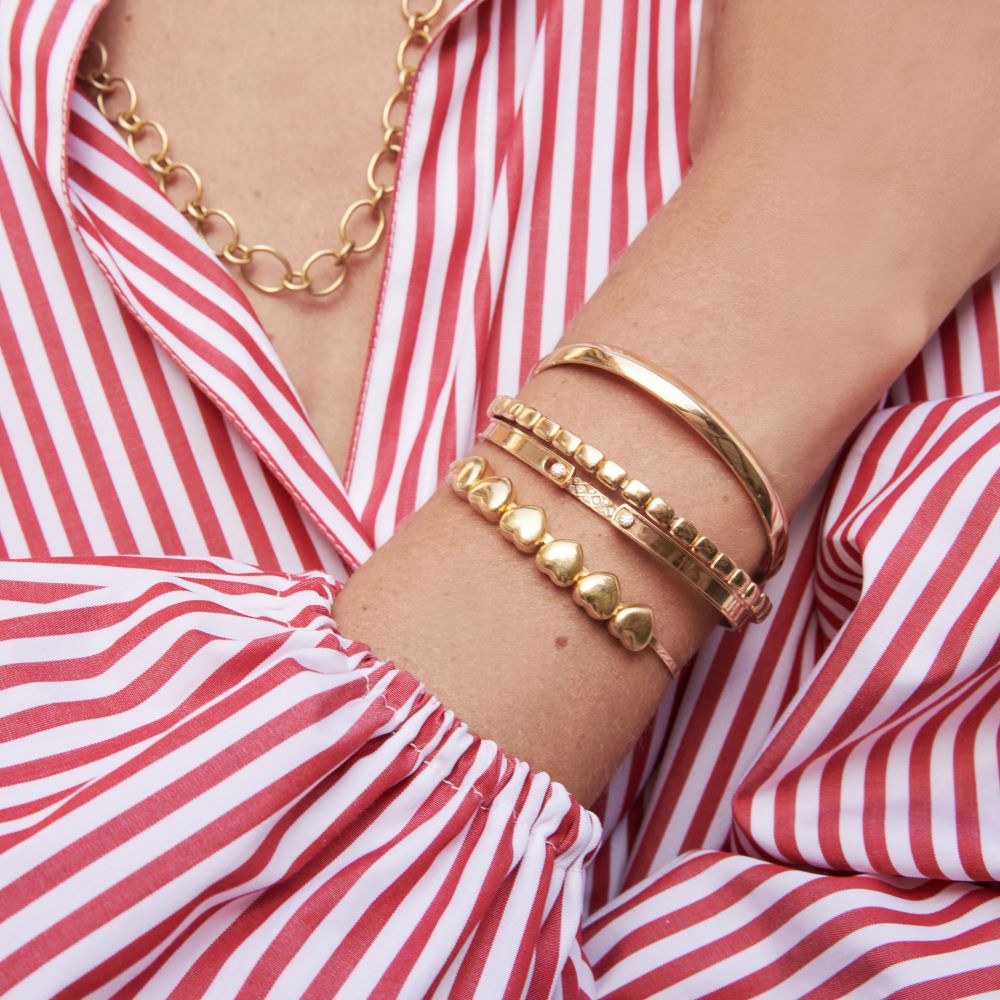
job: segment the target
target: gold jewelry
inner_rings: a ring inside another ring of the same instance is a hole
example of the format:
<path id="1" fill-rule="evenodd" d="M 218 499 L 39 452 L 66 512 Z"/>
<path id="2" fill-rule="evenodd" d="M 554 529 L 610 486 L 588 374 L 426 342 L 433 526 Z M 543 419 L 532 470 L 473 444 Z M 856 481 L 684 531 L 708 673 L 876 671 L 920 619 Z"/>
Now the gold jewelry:
<path id="1" fill-rule="evenodd" d="M 172 159 L 168 153 L 169 140 L 165 128 L 156 121 L 137 114 L 138 94 L 130 79 L 107 72 L 108 51 L 100 41 L 91 38 L 86 47 L 97 51 L 97 66 L 78 70 L 77 77 L 96 91 L 96 105 L 103 116 L 123 133 L 134 156 L 153 173 L 162 192 L 167 193 L 172 181 L 185 180 L 191 192 L 182 204 L 173 205 L 193 223 L 215 256 L 238 268 L 246 281 L 254 288 L 266 294 L 305 291 L 316 297 L 326 297 L 343 286 L 351 257 L 371 252 L 381 243 L 387 222 L 385 202 L 394 190 L 394 183 L 382 183 L 375 174 L 398 157 L 403 131 L 403 123 L 393 123 L 393 115 L 406 110 L 416 66 L 406 62 L 411 47 L 425 47 L 431 40 L 430 24 L 440 11 L 444 0 L 434 0 L 427 12 L 411 11 L 411 0 L 401 0 L 401 11 L 409 31 L 397 49 L 398 86 L 384 106 L 382 114 L 383 143 L 369 161 L 366 177 L 370 195 L 352 202 L 339 220 L 339 248 L 323 248 L 312 253 L 299 269 L 293 269 L 286 255 L 270 244 L 247 244 L 242 242 L 236 218 L 224 209 L 207 207 L 203 200 L 203 181 L 192 165 Z M 255 257 L 269 257 L 281 267 L 282 275 L 269 285 L 253 274 Z M 136 146 L 147 129 L 154 134 L 159 148 L 144 156 Z M 371 217 L 368 232 L 348 232 L 356 216 L 364 211 Z M 108 101 L 119 90 L 127 100 L 126 110 L 116 111 L 108 107 Z M 217 226 L 223 228 L 225 242 L 214 246 L 210 230 Z M 329 264 L 326 285 L 313 271 L 326 260 Z"/>
<path id="2" fill-rule="evenodd" d="M 482 437 L 521 460 L 601 516 L 658 560 L 675 571 L 717 609 L 726 628 L 737 630 L 750 622 L 764 621 L 771 609 L 770 601 L 755 583 L 685 518 L 673 516 L 672 508 L 659 498 L 650 497 L 644 511 L 628 502 L 617 503 L 599 489 L 577 476 L 574 465 L 521 430 L 506 423 L 493 421 Z M 589 446 L 582 444 L 575 451 L 580 455 Z M 499 416 L 507 407 L 494 405 Z"/>
<path id="3" fill-rule="evenodd" d="M 448 480 L 454 491 L 465 498 L 486 519 L 497 524 L 502 535 L 520 551 L 534 554 L 536 566 L 557 586 L 572 589 L 573 600 L 593 619 L 607 622 L 608 629 L 630 653 L 650 647 L 666 666 L 673 678 L 679 672 L 676 662 L 653 635 L 653 612 L 647 605 L 623 603 L 620 598 L 620 583 L 616 575 L 608 572 L 592 572 L 585 566 L 582 546 L 575 540 L 554 538 L 548 531 L 546 514 L 540 506 L 517 504 L 510 478 L 493 476 L 486 461 L 480 457 L 475 456 L 454 462 L 449 471 Z"/>
<path id="4" fill-rule="evenodd" d="M 582 343 L 559 348 L 537 364 L 532 374 L 563 364 L 580 364 L 596 368 L 625 379 L 651 395 L 679 416 L 703 438 L 731 469 L 754 502 L 767 535 L 768 549 L 759 572 L 759 580 L 765 580 L 780 568 L 787 548 L 787 519 L 781 500 L 748 447 L 724 419 L 691 390 L 656 366 L 621 349 L 598 344 Z"/>

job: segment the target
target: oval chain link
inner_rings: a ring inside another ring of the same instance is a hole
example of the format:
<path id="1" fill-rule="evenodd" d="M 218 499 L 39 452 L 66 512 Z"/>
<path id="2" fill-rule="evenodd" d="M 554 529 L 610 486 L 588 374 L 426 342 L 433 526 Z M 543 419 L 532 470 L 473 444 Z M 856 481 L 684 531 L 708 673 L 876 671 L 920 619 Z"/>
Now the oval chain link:
<path id="1" fill-rule="evenodd" d="M 269 244 L 242 243 L 238 222 L 228 211 L 205 204 L 202 177 L 191 164 L 170 157 L 169 138 L 163 125 L 138 113 L 138 95 L 132 80 L 108 72 L 108 49 L 97 39 L 88 41 L 77 79 L 93 89 L 97 106 L 102 115 L 124 134 L 131 152 L 152 174 L 175 208 L 189 218 L 214 255 L 238 269 L 250 286 L 265 294 L 305 291 L 316 297 L 330 296 L 346 282 L 351 257 L 373 252 L 383 239 L 387 224 L 386 199 L 394 193 L 394 181 L 380 181 L 378 171 L 394 170 L 401 147 L 405 114 L 417 65 L 407 61 L 431 43 L 431 23 L 441 10 L 444 0 L 433 0 L 426 11 L 414 10 L 412 0 L 401 0 L 401 10 L 408 30 L 396 53 L 397 87 L 383 106 L 381 121 L 383 129 L 382 144 L 367 163 L 366 179 L 370 194 L 353 202 L 344 212 L 338 225 L 339 248 L 321 248 L 310 255 L 299 269 L 293 268 L 285 254 Z M 256 272 L 255 256 L 261 265 L 267 259 L 282 272 L 266 281 Z M 155 138 L 159 147 L 144 153 L 139 145 Z M 225 229 L 225 242 L 218 244 L 219 231 L 212 240 L 211 229 Z M 327 277 L 313 273 L 317 266 Z M 185 187 L 188 196 L 182 198 L 180 188 Z M 92 64 L 83 68 L 88 56 Z"/>

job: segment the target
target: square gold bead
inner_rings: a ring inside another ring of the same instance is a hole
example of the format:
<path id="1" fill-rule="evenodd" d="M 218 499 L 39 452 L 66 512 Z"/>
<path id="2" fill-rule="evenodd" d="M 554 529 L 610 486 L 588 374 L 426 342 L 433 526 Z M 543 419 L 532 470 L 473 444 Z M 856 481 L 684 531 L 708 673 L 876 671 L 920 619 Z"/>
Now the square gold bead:
<path id="1" fill-rule="evenodd" d="M 512 400 L 505 414 L 506 418 L 512 420 L 516 420 L 517 416 L 524 407 L 524 404 L 517 400 Z"/>
<path id="2" fill-rule="evenodd" d="M 724 554 L 720 553 L 713 561 L 712 565 L 715 570 L 727 577 L 735 567 L 731 559 Z"/>
<path id="3" fill-rule="evenodd" d="M 626 478 L 626 473 L 624 469 L 616 463 L 606 458 L 599 466 L 596 471 L 596 475 L 599 480 L 606 485 L 614 489 L 618 488 Z"/>
<path id="4" fill-rule="evenodd" d="M 558 432 L 560 428 L 558 424 L 546 417 L 542 417 L 533 427 L 534 434 L 540 439 L 547 442 L 551 442 L 553 438 Z"/>
<path id="5" fill-rule="evenodd" d="M 729 581 L 737 590 L 742 592 L 750 580 L 746 573 L 742 569 L 737 569 L 729 576 Z"/>
<path id="6" fill-rule="evenodd" d="M 677 517 L 671 526 L 670 532 L 674 537 L 688 545 L 693 545 L 698 535 L 697 529 L 693 524 L 682 517 Z"/>
<path id="7" fill-rule="evenodd" d="M 650 488 L 640 481 L 632 479 L 624 483 L 621 489 L 621 495 L 629 502 L 643 508 L 652 495 Z"/>
<path id="8" fill-rule="evenodd" d="M 718 553 L 718 549 L 716 545 L 707 538 L 703 536 L 697 539 L 693 547 L 694 552 L 708 563 L 712 561 Z"/>
<path id="9" fill-rule="evenodd" d="M 568 457 L 573 457 L 576 451 L 583 442 L 580 438 L 563 427 L 553 438 L 552 443 L 556 449 Z"/>
<path id="10" fill-rule="evenodd" d="M 668 528 L 675 515 L 672 506 L 660 498 L 652 496 L 646 505 L 646 513 L 659 525 L 664 528 Z"/>
<path id="11" fill-rule="evenodd" d="M 488 408 L 488 415 L 493 417 L 502 415 L 504 404 L 507 401 L 505 397 L 500 396 L 494 399 L 490 404 Z"/>
<path id="12" fill-rule="evenodd" d="M 749 580 L 746 587 L 741 590 L 742 595 L 749 604 L 753 607 L 758 599 L 760 591 L 756 583 L 751 580 Z"/>
<path id="13" fill-rule="evenodd" d="M 517 424 L 526 429 L 530 429 L 541 419 L 541 415 L 539 411 L 533 408 L 527 406 L 523 406 L 515 418 Z"/>
<path id="14" fill-rule="evenodd" d="M 603 459 L 602 453 L 596 448 L 588 444 L 584 443 L 579 446 L 574 453 L 575 460 L 587 471 L 594 471 Z"/>

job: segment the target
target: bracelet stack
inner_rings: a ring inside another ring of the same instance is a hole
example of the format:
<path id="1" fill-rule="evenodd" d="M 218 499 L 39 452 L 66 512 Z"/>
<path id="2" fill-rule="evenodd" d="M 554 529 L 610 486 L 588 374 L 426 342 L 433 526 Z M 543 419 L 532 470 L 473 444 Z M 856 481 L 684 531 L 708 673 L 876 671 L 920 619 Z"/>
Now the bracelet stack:
<path id="1" fill-rule="evenodd" d="M 571 495 L 646 552 L 661 567 L 676 574 L 714 608 L 725 628 L 734 629 L 765 620 L 772 607 L 760 584 L 781 565 L 787 542 L 787 521 L 781 502 L 750 450 L 720 416 L 687 387 L 652 364 L 618 349 L 596 344 L 579 344 L 559 349 L 536 366 L 535 372 L 558 365 L 583 364 L 620 377 L 649 393 L 699 434 L 735 475 L 754 502 L 767 535 L 768 548 L 757 582 L 661 496 L 593 445 L 533 407 L 511 397 L 499 396 L 488 409 L 492 420 L 482 437 Z M 607 623 L 608 630 L 630 653 L 652 648 L 674 676 L 677 665 L 654 635 L 653 611 L 648 605 L 623 603 L 619 578 L 607 571 L 592 572 L 584 566 L 582 546 L 574 540 L 554 538 L 548 531 L 546 514 L 540 506 L 517 504 L 511 479 L 492 475 L 484 458 L 473 457 L 455 462 L 448 475 L 453 489 L 488 519 L 497 523 L 503 536 L 523 552 L 534 553 L 537 567 L 558 586 L 572 589 L 573 599 L 590 617 Z"/>
<path id="2" fill-rule="evenodd" d="M 493 476 L 484 459 L 474 456 L 452 464 L 449 477 L 452 488 L 466 499 L 487 520 L 497 523 L 501 534 L 520 551 L 534 554 L 536 567 L 560 588 L 572 588 L 572 598 L 591 618 L 606 622 L 608 630 L 628 651 L 637 652 L 651 646 L 673 675 L 677 674 L 677 665 L 653 635 L 653 611 L 647 605 L 622 603 L 620 581 L 614 573 L 593 572 L 585 566 L 582 546 L 577 540 L 556 538 L 547 531 L 547 513 L 539 506 L 517 504 L 510 478 Z"/>

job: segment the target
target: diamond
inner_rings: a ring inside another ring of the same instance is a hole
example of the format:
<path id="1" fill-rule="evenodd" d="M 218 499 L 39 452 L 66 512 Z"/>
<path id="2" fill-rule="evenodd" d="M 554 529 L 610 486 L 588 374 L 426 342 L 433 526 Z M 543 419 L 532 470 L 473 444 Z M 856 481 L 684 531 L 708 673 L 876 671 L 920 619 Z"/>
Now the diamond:
<path id="1" fill-rule="evenodd" d="M 631 527 L 635 521 L 635 517 L 630 512 L 626 511 L 619 516 L 619 524 L 626 528 Z"/>
<path id="2" fill-rule="evenodd" d="M 565 475 L 567 471 L 567 467 L 561 462 L 555 462 L 550 465 L 549 470 L 552 475 L 557 477 L 561 477 Z"/>

